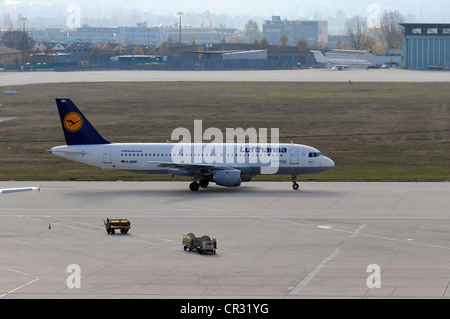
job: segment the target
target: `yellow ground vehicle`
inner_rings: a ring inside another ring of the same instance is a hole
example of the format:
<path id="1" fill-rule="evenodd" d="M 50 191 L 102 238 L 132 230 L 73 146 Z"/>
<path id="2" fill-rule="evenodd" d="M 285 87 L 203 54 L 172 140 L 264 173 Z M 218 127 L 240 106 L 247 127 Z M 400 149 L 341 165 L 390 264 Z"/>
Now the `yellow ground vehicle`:
<path id="1" fill-rule="evenodd" d="M 128 219 L 111 219 L 107 218 L 107 221 L 103 220 L 104 222 L 105 227 L 108 234 L 114 234 L 116 229 L 119 229 L 121 233 L 125 234 L 129 231 L 131 223 Z"/>

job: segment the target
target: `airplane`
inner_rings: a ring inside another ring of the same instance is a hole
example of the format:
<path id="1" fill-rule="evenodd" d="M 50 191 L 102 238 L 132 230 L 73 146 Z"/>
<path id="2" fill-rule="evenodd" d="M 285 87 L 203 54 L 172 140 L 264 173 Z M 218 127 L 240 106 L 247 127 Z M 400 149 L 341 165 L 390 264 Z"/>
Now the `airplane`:
<path id="1" fill-rule="evenodd" d="M 293 190 L 300 188 L 295 177 L 300 174 L 308 174 L 324 172 L 333 168 L 335 163 L 315 148 L 309 146 L 297 144 L 278 144 L 274 145 L 251 143 L 113 143 L 104 139 L 69 98 L 55 98 L 66 142 L 66 145 L 56 146 L 50 149 L 50 153 L 67 159 L 103 168 L 128 172 L 148 174 L 166 174 L 193 177 L 193 182 L 189 185 L 190 191 L 198 191 L 200 187 L 204 188 L 208 186 L 210 182 L 214 182 L 218 185 L 232 187 L 240 186 L 242 182 L 253 180 L 256 175 L 263 174 L 292 175 Z M 273 161 L 269 164 L 277 167 L 273 171 L 266 162 L 256 160 L 263 153 Z"/>
<path id="2" fill-rule="evenodd" d="M 323 63 L 329 66 L 333 69 L 342 70 L 345 68 L 354 67 L 363 67 L 367 69 L 374 64 L 366 60 L 356 59 L 334 59 L 326 58 L 322 53 L 322 52 L 314 50 L 311 50 L 313 53 L 317 63 Z"/>
<path id="3" fill-rule="evenodd" d="M 21 192 L 25 192 L 29 191 L 38 190 L 39 193 L 40 191 L 40 186 L 38 187 L 30 187 L 16 188 L 0 189 L 0 193 L 5 194 L 16 193 Z"/>

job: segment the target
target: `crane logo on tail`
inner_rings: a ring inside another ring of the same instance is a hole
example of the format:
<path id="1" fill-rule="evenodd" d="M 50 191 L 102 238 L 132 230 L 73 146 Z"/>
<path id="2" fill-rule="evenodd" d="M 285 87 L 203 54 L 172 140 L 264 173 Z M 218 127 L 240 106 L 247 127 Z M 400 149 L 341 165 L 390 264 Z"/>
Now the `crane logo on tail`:
<path id="1" fill-rule="evenodd" d="M 67 114 L 64 118 L 64 128 L 70 132 L 76 132 L 80 130 L 82 128 L 83 124 L 83 120 L 80 114 L 79 114 L 75 112 L 72 112 Z"/>

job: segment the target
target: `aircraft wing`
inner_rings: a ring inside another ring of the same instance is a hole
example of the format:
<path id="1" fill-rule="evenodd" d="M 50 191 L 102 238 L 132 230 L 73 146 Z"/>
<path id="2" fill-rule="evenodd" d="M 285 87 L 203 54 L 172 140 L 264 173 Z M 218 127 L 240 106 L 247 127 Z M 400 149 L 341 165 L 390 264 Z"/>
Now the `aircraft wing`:
<path id="1" fill-rule="evenodd" d="M 32 187 L 16 188 L 0 189 L 0 193 L 5 194 L 21 192 L 23 192 L 37 190 L 40 192 L 40 186 L 38 187 Z"/>
<path id="2" fill-rule="evenodd" d="M 206 171 L 225 170 L 231 170 L 235 169 L 235 168 L 228 165 L 208 164 L 200 163 L 181 163 L 167 162 L 149 161 L 148 163 L 156 164 L 160 167 L 164 167 L 176 169 L 180 169 L 186 171 L 191 171 L 197 173 L 201 173 Z"/>

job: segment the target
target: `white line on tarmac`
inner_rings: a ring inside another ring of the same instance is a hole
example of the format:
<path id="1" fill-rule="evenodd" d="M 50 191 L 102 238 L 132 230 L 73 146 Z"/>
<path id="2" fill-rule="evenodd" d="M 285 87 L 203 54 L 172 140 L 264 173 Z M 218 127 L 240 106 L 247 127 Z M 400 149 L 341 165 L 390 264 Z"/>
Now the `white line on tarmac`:
<path id="1" fill-rule="evenodd" d="M 312 279 L 319 273 L 322 268 L 324 268 L 325 264 L 333 259 L 339 252 L 339 246 L 334 250 L 318 265 L 293 288 L 288 294 L 289 295 L 295 295 L 302 289 L 307 286 Z"/>
<path id="2" fill-rule="evenodd" d="M 40 278 L 36 276 L 23 272 L 12 269 L 5 267 L 1 268 L 3 269 L 20 274 L 31 277 L 34 277 L 34 279 L 30 281 L 23 285 L 9 291 L 8 292 L 1 295 L 0 294 L 0 298 L 1 298 L 5 296 L 21 289 L 39 280 Z"/>

